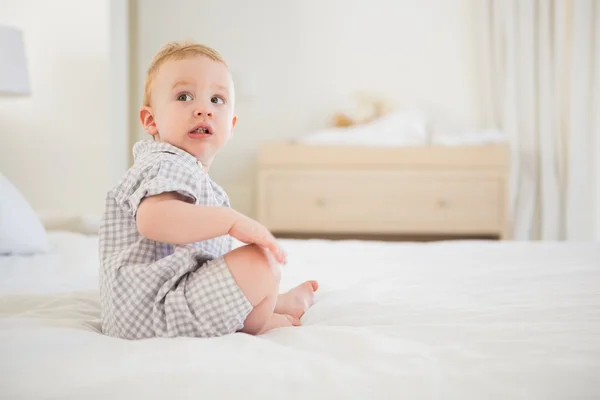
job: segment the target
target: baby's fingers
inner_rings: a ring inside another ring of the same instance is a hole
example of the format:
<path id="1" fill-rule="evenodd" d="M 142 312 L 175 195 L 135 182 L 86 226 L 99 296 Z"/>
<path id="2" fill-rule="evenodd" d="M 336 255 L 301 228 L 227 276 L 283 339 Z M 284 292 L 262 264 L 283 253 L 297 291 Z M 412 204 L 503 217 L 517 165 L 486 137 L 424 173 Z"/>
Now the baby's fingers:
<path id="1" fill-rule="evenodd" d="M 276 256 L 277 261 L 281 264 L 286 264 L 287 262 L 287 257 L 284 251 L 280 248 L 279 247 L 279 252 Z"/>
<path id="2" fill-rule="evenodd" d="M 274 238 L 273 239 L 268 241 L 264 246 L 266 248 L 270 251 L 275 258 L 277 262 L 281 264 L 285 264 L 287 261 L 287 257 L 285 253 Z"/>
<path id="3" fill-rule="evenodd" d="M 282 250 L 274 236 L 269 232 L 263 236 L 258 244 L 267 249 L 268 249 L 275 258 L 278 263 L 285 264 L 286 260 L 285 252 Z"/>
<path id="4" fill-rule="evenodd" d="M 276 243 L 271 247 L 269 247 L 269 249 L 272 253 L 277 261 L 281 264 L 285 264 L 287 260 L 286 258 L 287 258 L 285 253 L 281 247 Z"/>
<path id="5" fill-rule="evenodd" d="M 276 256 L 278 249 L 278 248 L 277 244 L 273 238 L 266 236 L 261 236 L 259 237 L 255 237 L 253 241 L 255 244 L 260 246 L 269 251 L 275 256 Z"/>

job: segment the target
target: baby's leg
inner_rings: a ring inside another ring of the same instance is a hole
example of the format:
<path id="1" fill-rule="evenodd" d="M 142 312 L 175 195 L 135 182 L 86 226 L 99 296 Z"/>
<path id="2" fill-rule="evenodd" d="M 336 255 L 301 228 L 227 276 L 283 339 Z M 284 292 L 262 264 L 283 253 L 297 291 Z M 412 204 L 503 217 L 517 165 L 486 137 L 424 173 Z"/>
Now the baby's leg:
<path id="1" fill-rule="evenodd" d="M 280 268 L 270 254 L 257 245 L 248 245 L 233 250 L 225 255 L 225 260 L 235 280 L 242 291 L 254 308 L 245 320 L 242 332 L 253 334 L 259 334 L 278 327 L 287 326 L 292 326 L 292 319 L 274 313 L 275 306 L 278 298 L 279 284 L 281 273 Z"/>
<path id="2" fill-rule="evenodd" d="M 314 303 L 314 295 L 318 288 L 318 281 L 310 280 L 299 285 L 285 293 L 279 295 L 276 304 L 274 312 L 289 315 L 299 320 L 304 314 Z"/>

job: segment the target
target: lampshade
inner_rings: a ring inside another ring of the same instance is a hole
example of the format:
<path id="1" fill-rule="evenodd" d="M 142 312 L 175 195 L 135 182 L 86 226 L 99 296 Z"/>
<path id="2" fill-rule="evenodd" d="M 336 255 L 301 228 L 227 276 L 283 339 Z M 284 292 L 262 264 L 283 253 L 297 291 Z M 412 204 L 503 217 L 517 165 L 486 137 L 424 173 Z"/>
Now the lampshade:
<path id="1" fill-rule="evenodd" d="M 0 96 L 11 95 L 23 95 L 30 94 L 30 86 L 24 44 L 23 36 L 21 31 L 12 27 L 4 26 L 0 26 Z"/>

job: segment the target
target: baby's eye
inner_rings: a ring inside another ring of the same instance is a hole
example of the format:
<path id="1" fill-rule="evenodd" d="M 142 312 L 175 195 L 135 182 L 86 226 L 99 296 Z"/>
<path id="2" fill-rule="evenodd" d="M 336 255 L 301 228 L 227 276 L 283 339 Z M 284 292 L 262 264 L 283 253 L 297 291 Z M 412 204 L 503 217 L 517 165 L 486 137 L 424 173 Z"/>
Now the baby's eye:
<path id="1" fill-rule="evenodd" d="M 211 99 L 211 101 L 212 103 L 223 104 L 224 102 L 223 98 L 222 98 L 218 96 L 213 96 Z"/>
<path id="2" fill-rule="evenodd" d="M 182 93 L 177 96 L 177 100 L 180 101 L 191 101 L 192 99 L 191 95 L 187 93 Z"/>

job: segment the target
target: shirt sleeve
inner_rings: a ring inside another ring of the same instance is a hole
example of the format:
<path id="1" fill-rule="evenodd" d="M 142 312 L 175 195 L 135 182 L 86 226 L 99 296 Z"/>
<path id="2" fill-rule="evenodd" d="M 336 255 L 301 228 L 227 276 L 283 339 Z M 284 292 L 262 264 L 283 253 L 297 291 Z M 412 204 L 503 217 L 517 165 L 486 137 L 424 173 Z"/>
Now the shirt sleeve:
<path id="1" fill-rule="evenodd" d="M 197 203 L 199 189 L 203 183 L 201 177 L 193 171 L 191 167 L 176 159 L 159 158 L 146 168 L 139 170 L 132 170 L 120 184 L 116 194 L 116 199 L 120 206 L 124 208 L 133 217 L 135 217 L 140 203 L 146 197 L 168 192 L 176 192 L 188 198 L 192 203 Z"/>

